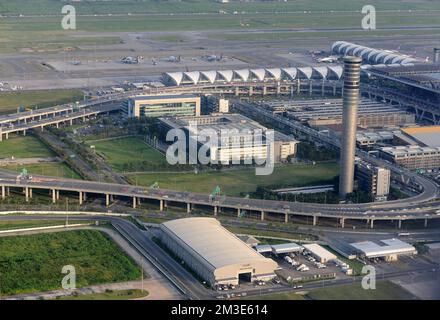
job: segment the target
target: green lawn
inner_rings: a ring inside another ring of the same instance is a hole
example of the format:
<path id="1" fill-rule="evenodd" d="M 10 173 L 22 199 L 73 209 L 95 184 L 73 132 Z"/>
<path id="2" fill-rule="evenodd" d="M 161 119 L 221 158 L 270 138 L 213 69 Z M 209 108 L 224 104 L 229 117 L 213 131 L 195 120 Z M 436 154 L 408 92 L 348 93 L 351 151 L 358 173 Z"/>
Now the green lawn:
<path id="1" fill-rule="evenodd" d="M 83 93 L 79 90 L 69 90 L 62 89 L 58 90 L 48 90 L 28 91 L 12 92 L 0 93 L 0 114 L 11 113 L 17 112 L 17 107 L 23 106 L 27 109 L 34 108 L 44 108 L 66 103 L 77 101 L 81 101 L 83 98 Z M 0 36 L 1 38 L 1 31 Z"/>
<path id="2" fill-rule="evenodd" d="M 304 0 L 286 1 L 286 2 L 254 1 L 247 2 L 243 1 L 231 1 L 230 3 L 222 4 L 218 1 L 196 0 L 169 0 L 165 1 L 149 0 L 136 1 L 116 0 L 103 2 L 95 1 L 90 1 L 84 2 L 76 1 L 74 4 L 78 14 L 133 13 L 216 13 L 220 10 L 224 10 L 230 13 L 235 11 L 240 12 L 270 12 L 277 11 L 279 12 L 313 10 L 311 11 L 332 10 L 336 11 L 347 10 L 360 10 L 365 3 L 363 0 L 346 0 L 330 1 L 320 0 L 316 1 Z M 3 1 L 0 8 L 0 14 L 60 14 L 61 8 L 65 3 L 61 1 L 45 0 L 34 0 L 31 2 L 24 0 L 16 0 L 12 1 Z M 377 10 L 396 9 L 438 9 L 439 5 L 435 1 L 429 0 L 419 0 L 415 1 L 399 0 L 371 0 L 367 3 L 375 6 Z"/>
<path id="3" fill-rule="evenodd" d="M 399 286 L 389 281 L 377 281 L 375 290 L 366 290 L 362 288 L 360 283 L 349 285 L 338 286 L 313 290 L 308 293 L 307 297 L 314 300 L 408 300 L 415 299 L 415 297 L 407 291 Z"/>
<path id="4" fill-rule="evenodd" d="M 64 220 L 27 220 L 23 219 L 25 220 L 14 220 L 12 221 L 0 220 L 0 230 L 9 230 L 26 228 L 43 227 L 63 225 L 65 225 L 66 221 Z M 80 221 L 81 224 L 90 223 L 89 221 Z M 77 222 L 71 222 L 72 224 Z"/>
<path id="5" fill-rule="evenodd" d="M 75 179 L 82 179 L 80 175 L 64 163 L 37 163 L 39 164 L 19 165 L 14 165 L 3 167 L 2 168 L 19 172 L 21 172 L 25 167 L 30 175 L 40 175 L 58 177 L 68 178 Z"/>
<path id="6" fill-rule="evenodd" d="M 128 290 L 106 291 L 107 292 L 81 295 L 59 297 L 55 300 L 125 300 L 136 299 L 146 297 L 150 294 L 145 289 L 143 292 L 139 289 L 130 289 Z"/>
<path id="7" fill-rule="evenodd" d="M 97 153 L 105 158 L 107 162 L 116 170 L 121 172 L 126 171 L 143 171 L 147 169 L 153 170 L 152 169 L 160 167 L 167 167 L 168 165 L 165 158 L 161 153 L 145 144 L 142 140 L 132 137 L 124 138 L 105 141 L 88 141 L 89 146 L 94 146 Z"/>
<path id="8" fill-rule="evenodd" d="M 141 272 L 138 266 L 106 235 L 100 231 L 90 230 L 78 230 L 55 233 L 0 238 L 0 288 L 2 295 L 7 295 L 61 289 L 61 282 L 65 275 L 61 271 L 64 265 L 73 265 L 76 270 L 76 287 L 82 287 L 97 284 L 134 280 L 140 278 Z"/>
<path id="9" fill-rule="evenodd" d="M 271 294 L 267 295 L 255 296 L 251 296 L 243 298 L 243 300 L 304 300 L 304 296 L 300 294 L 295 293 L 291 293 Z"/>
<path id="10" fill-rule="evenodd" d="M 258 186 L 293 186 L 291 187 L 326 183 L 338 175 L 339 169 L 337 163 L 321 163 L 314 165 L 288 165 L 276 167 L 273 173 L 267 176 L 259 176 L 255 175 L 255 169 L 249 169 L 233 170 L 217 172 L 206 172 L 197 174 L 193 173 L 161 173 L 141 174 L 129 177 L 133 184 L 148 186 L 152 185 L 154 182 L 158 182 L 161 188 L 202 193 L 210 193 L 217 185 L 221 187 L 223 194 L 235 196 L 246 193 L 254 192 Z"/>
<path id="11" fill-rule="evenodd" d="M 46 145 L 37 138 L 31 135 L 25 136 L 20 136 L 11 134 L 8 140 L 3 140 L 0 144 L 0 158 L 12 158 L 10 157 L 19 158 L 46 157 L 51 157 L 55 155 Z"/>

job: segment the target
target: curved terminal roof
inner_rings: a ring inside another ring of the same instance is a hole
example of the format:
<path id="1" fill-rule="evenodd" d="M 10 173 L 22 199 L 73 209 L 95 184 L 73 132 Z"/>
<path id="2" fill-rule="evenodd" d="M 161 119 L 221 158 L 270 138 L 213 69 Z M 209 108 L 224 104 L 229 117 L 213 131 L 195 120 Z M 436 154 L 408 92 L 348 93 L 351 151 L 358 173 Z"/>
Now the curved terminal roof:
<path id="1" fill-rule="evenodd" d="M 246 244 L 233 234 L 221 226 L 220 222 L 213 218 L 193 217 L 195 218 L 186 218 L 169 221 L 162 223 L 161 228 L 167 235 L 172 237 L 201 263 L 209 269 L 213 271 L 217 269 L 233 265 L 248 263 L 253 264 L 260 263 L 273 264 L 274 269 L 278 266 L 273 260 L 265 258 Z"/>
<path id="2" fill-rule="evenodd" d="M 338 65 L 307 67 L 270 68 L 227 70 L 219 70 L 183 72 L 179 72 L 163 73 L 163 79 L 169 84 L 178 86 L 183 85 L 212 84 L 223 83 L 248 82 L 285 81 L 290 81 L 298 79 L 314 79 L 337 80 L 341 79 L 343 72 L 343 67 Z"/>
<path id="3" fill-rule="evenodd" d="M 357 56 L 363 58 L 364 63 L 371 64 L 405 64 L 412 63 L 418 61 L 417 59 L 409 57 L 408 55 L 401 54 L 397 52 L 393 52 L 385 50 L 380 50 L 363 46 L 348 42 L 342 41 L 335 41 L 331 47 L 332 52 L 336 54 L 343 55 L 352 55 Z"/>

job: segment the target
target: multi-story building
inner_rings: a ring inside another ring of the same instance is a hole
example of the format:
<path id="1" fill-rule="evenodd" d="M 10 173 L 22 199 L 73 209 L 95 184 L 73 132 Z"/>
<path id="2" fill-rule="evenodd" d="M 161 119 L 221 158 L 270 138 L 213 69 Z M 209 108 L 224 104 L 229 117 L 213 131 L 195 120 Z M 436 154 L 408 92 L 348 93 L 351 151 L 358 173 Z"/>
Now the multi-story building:
<path id="1" fill-rule="evenodd" d="M 389 194 L 390 186 L 390 170 L 383 168 L 371 165 L 362 161 L 356 162 L 355 171 L 355 177 L 358 182 L 360 188 L 365 191 L 372 195 L 376 200 L 386 200 L 387 195 Z"/>
<path id="2" fill-rule="evenodd" d="M 182 94 L 178 95 L 158 95 L 138 96 L 130 98 L 124 102 L 123 107 L 128 117 L 156 117 L 179 116 L 199 116 L 200 114 L 201 100 L 199 96 L 188 94 Z"/>
<path id="3" fill-rule="evenodd" d="M 298 141 L 291 137 L 276 131 L 273 132 L 273 137 L 269 135 L 272 131 L 252 120 L 240 114 L 214 114 L 210 116 L 190 117 L 160 118 L 162 132 L 167 132 L 171 129 L 181 129 L 185 131 L 188 146 L 193 145 L 197 145 L 199 149 L 202 145 L 207 146 L 209 150 L 206 153 L 211 163 L 216 163 L 225 165 L 239 163 L 255 163 L 263 162 L 269 158 L 269 143 L 273 141 L 273 161 L 277 163 L 286 161 L 296 154 L 296 146 Z M 217 135 L 217 143 L 214 143 L 211 137 L 203 133 L 203 132 Z"/>
<path id="4" fill-rule="evenodd" d="M 422 147 L 414 145 L 412 146 L 404 146 L 388 147 L 384 147 L 379 150 L 380 156 L 385 159 L 394 163 L 412 170 L 423 169 L 436 169 L 440 168 L 440 147 Z"/>

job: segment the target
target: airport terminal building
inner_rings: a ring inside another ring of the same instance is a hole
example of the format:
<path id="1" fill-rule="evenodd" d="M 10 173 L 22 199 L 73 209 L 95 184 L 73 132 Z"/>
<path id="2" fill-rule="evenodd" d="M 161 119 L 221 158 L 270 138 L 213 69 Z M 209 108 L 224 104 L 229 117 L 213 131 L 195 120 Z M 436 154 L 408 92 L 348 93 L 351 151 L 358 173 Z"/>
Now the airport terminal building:
<path id="1" fill-rule="evenodd" d="M 201 277 L 206 282 L 213 287 L 220 284 L 229 284 L 236 285 L 242 282 L 249 282 L 257 280 L 269 281 L 276 276 L 274 272 L 278 267 L 277 263 L 270 259 L 264 257 L 223 227 L 221 225 L 219 221 L 213 218 L 205 218 L 196 217 L 173 220 L 163 223 L 160 227 L 160 241 L 177 256 L 184 261 L 187 266 Z"/>
<path id="2" fill-rule="evenodd" d="M 124 103 L 122 107 L 125 111 L 128 117 L 153 117 L 176 116 L 199 116 L 201 107 L 201 98 L 198 96 L 190 94 L 177 94 L 173 95 L 159 95 L 137 96 L 130 98 L 126 101 Z"/>

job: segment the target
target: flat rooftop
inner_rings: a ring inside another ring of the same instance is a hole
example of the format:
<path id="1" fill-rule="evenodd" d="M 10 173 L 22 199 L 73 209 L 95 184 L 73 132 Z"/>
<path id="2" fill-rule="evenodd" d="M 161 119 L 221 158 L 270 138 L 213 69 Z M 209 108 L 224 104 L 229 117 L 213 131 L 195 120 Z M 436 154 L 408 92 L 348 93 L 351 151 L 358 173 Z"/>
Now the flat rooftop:
<path id="1" fill-rule="evenodd" d="M 163 100 L 172 99 L 179 99 L 186 98 L 184 99 L 191 98 L 198 98 L 198 96 L 197 95 L 189 94 L 176 94 L 172 95 L 142 95 L 131 97 L 130 99 L 137 101 L 138 100 L 152 100 L 165 99 Z"/>
<path id="2" fill-rule="evenodd" d="M 327 119 L 341 119 L 343 110 L 343 99 L 319 99 L 317 100 L 306 100 L 298 101 L 292 100 L 268 102 L 264 104 L 272 109 L 278 109 L 282 108 L 290 116 L 300 121 L 306 122 L 310 120 Z M 408 113 L 394 106 L 365 98 L 361 98 L 359 102 L 358 115 L 360 117 L 393 114 L 408 114 Z"/>
<path id="3" fill-rule="evenodd" d="M 394 147 L 383 147 L 380 149 L 381 151 L 389 154 L 396 157 L 410 156 L 425 155 L 434 155 L 440 154 L 440 147 L 431 147 L 409 146 L 396 146 Z"/>
<path id="4" fill-rule="evenodd" d="M 402 133 L 406 134 L 423 146 L 430 147 L 440 147 L 440 126 L 426 126 L 422 127 L 417 127 L 405 128 L 401 129 Z"/>
<path id="5" fill-rule="evenodd" d="M 257 122 L 240 114 L 219 114 L 217 115 L 208 115 L 192 117 L 168 117 L 160 118 L 159 120 L 171 128 L 181 128 L 188 127 L 191 131 L 192 126 L 196 124 L 199 131 L 205 129 L 213 130 L 220 133 L 224 130 L 238 130 L 241 134 L 244 131 L 248 131 L 249 135 L 260 129 L 263 135 L 268 129 Z M 296 141 L 294 138 L 275 130 L 274 135 L 275 141 Z"/>
<path id="6" fill-rule="evenodd" d="M 414 246 L 411 245 L 398 239 L 392 238 L 394 239 L 389 239 L 381 240 L 380 244 L 370 241 L 366 241 L 354 243 L 349 244 L 353 247 L 358 251 L 362 252 L 366 257 L 371 258 L 384 257 L 389 255 L 400 254 L 413 254 L 417 252 Z"/>

